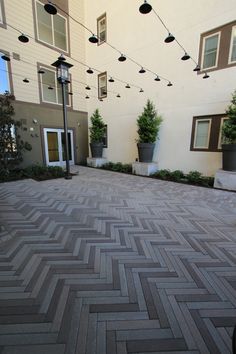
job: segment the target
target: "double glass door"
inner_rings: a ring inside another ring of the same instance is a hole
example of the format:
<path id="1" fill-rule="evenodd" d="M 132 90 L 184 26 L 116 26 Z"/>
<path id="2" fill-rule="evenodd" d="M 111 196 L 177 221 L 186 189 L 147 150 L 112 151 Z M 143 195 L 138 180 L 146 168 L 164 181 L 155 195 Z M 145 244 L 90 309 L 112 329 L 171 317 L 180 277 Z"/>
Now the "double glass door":
<path id="1" fill-rule="evenodd" d="M 65 152 L 65 134 L 63 129 L 44 128 L 44 132 L 45 150 L 46 164 L 50 166 L 63 166 L 66 164 L 65 157 L 66 159 Z M 73 134 L 72 130 L 68 130 L 69 159 L 70 163 L 70 164 L 74 164 L 74 151 L 73 138 Z"/>

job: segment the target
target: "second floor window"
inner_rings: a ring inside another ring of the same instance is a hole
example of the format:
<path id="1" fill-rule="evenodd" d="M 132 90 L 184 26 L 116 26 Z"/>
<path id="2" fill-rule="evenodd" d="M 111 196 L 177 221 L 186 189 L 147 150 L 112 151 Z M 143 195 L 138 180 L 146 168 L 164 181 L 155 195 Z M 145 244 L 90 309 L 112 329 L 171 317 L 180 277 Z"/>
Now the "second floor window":
<path id="1" fill-rule="evenodd" d="M 61 15 L 57 13 L 56 15 L 51 15 L 47 13 L 44 9 L 44 4 L 36 0 L 36 9 L 37 27 L 38 39 L 43 42 L 52 46 L 60 49 L 66 52 L 68 51 L 67 38 L 67 19 Z"/>
<path id="2" fill-rule="evenodd" d="M 204 38 L 203 60 L 202 67 L 203 69 L 212 68 L 216 67 L 218 58 L 219 44 L 220 34 L 218 33 Z"/>
<path id="3" fill-rule="evenodd" d="M 107 97 L 107 73 L 105 72 L 98 75 L 98 98 L 101 99 Z"/>
<path id="4" fill-rule="evenodd" d="M 231 63 L 236 62 L 236 27 L 235 25 L 232 29 L 231 39 L 230 54 L 229 63 Z"/>
<path id="5" fill-rule="evenodd" d="M 106 42 L 107 34 L 106 18 L 106 14 L 105 14 L 101 16 L 97 19 L 97 30 L 98 40 L 98 44 L 102 44 L 102 43 Z"/>
<path id="6" fill-rule="evenodd" d="M 42 101 L 48 103 L 58 104 L 62 104 L 62 92 L 61 85 L 58 81 L 56 77 L 56 71 L 47 69 L 43 67 L 42 69 L 44 70 L 44 74 L 41 75 L 41 87 Z M 68 85 L 66 85 L 66 94 L 67 106 L 70 106 L 70 101 L 68 91 Z"/>

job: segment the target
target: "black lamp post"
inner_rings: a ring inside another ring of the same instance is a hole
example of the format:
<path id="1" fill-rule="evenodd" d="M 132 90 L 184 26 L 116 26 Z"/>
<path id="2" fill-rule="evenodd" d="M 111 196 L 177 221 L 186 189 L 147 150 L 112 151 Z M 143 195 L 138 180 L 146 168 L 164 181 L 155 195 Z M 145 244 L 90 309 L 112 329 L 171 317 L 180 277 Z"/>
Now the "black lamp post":
<path id="1" fill-rule="evenodd" d="M 62 54 L 58 59 L 57 61 L 56 61 L 52 64 L 51 65 L 57 68 L 57 79 L 60 84 L 61 84 L 62 88 L 62 92 L 63 112 L 64 132 L 65 138 L 65 149 L 66 169 L 66 174 L 65 179 L 70 179 L 72 178 L 70 174 L 69 155 L 68 134 L 67 119 L 67 115 L 66 94 L 66 85 L 68 84 L 69 80 L 69 70 L 73 65 L 65 61 L 66 60 Z"/>

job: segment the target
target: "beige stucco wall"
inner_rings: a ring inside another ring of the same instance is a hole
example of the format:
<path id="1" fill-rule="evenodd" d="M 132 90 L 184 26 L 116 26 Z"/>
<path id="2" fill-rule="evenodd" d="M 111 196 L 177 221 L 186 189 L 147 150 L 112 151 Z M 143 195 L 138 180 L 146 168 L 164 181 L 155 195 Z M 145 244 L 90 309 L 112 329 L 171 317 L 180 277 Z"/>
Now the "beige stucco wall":
<path id="1" fill-rule="evenodd" d="M 85 2 L 86 23 L 88 27 L 95 30 L 97 17 L 106 12 L 108 26 L 107 31 L 108 41 L 124 53 L 160 75 L 165 77 L 173 82 L 173 87 L 166 87 L 166 82 L 155 82 L 153 74 L 138 74 L 139 67 L 128 61 L 121 63 L 117 61 L 118 54 L 105 44 L 98 46 L 87 42 L 86 53 L 88 64 L 119 78 L 142 87 L 146 91 L 142 94 L 135 88 L 125 89 L 125 85 L 117 82 L 112 84 L 108 82 L 108 89 L 121 93 L 121 99 L 117 99 L 114 94 L 109 93 L 108 98 L 101 102 L 97 100 L 91 100 L 89 106 L 89 116 L 98 106 L 108 126 L 108 147 L 104 153 L 110 161 L 133 162 L 137 156 L 136 139 L 136 120 L 148 98 L 153 101 L 164 119 L 161 130 L 160 139 L 154 159 L 158 162 L 160 168 L 181 169 L 185 171 L 198 170 L 208 175 L 214 174 L 221 165 L 221 152 L 190 152 L 190 142 L 193 116 L 224 113 L 235 87 L 236 67 L 228 68 L 223 70 L 211 72 L 209 79 L 203 80 L 201 76 L 193 72 L 194 64 L 190 61 L 184 62 L 179 59 L 184 53 L 175 43 L 165 44 L 164 39 L 168 34 L 153 13 L 146 15 L 141 15 L 138 10 L 143 1 L 128 0 L 91 0 Z M 200 34 L 214 28 L 235 20 L 236 4 L 234 0 L 223 2 L 219 0 L 188 2 L 181 0 L 168 2 L 159 0 L 150 2 L 176 37 L 184 46 L 194 58 L 198 59 Z M 96 75 L 88 75 L 89 84 L 97 85 Z"/>

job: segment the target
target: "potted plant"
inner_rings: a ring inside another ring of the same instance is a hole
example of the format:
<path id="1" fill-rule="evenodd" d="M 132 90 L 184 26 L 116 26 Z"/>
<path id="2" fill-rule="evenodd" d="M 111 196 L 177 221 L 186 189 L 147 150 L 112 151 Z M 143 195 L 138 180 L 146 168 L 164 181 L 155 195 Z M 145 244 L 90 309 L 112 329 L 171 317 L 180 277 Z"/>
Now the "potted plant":
<path id="1" fill-rule="evenodd" d="M 158 138 L 158 134 L 160 129 L 160 126 L 162 121 L 162 117 L 158 115 L 154 105 L 150 100 L 148 100 L 144 109 L 143 113 L 137 118 L 138 132 L 139 138 L 137 139 L 137 143 L 139 158 L 139 162 L 152 162 L 153 155 L 155 146 L 155 143 Z"/>
<path id="2" fill-rule="evenodd" d="M 232 171 L 236 171 L 236 91 L 235 91 L 232 96 L 231 104 L 229 105 L 227 110 L 226 111 L 228 118 L 224 123 L 222 127 L 222 142 L 223 140 L 222 149 L 222 159 L 223 170 Z"/>
<path id="3" fill-rule="evenodd" d="M 98 109 L 96 109 L 90 119 L 91 119 L 91 127 L 89 128 L 90 132 L 90 146 L 92 157 L 96 158 L 100 158 L 102 157 L 103 149 L 103 139 L 105 131 L 105 124 L 100 114 Z"/>

